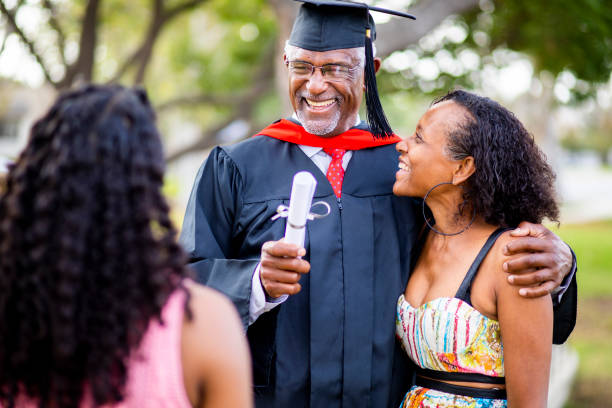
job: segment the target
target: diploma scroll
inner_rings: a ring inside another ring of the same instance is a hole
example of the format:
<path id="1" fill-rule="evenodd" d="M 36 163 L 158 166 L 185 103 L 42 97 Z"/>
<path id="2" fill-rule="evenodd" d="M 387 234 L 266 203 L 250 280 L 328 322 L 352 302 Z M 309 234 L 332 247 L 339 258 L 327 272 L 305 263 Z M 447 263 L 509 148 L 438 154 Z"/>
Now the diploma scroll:
<path id="1" fill-rule="evenodd" d="M 311 220 L 327 216 L 330 211 L 329 205 L 323 201 L 312 204 L 312 202 L 317 182 L 313 175 L 306 171 L 302 171 L 295 174 L 293 181 L 289 205 L 290 206 L 280 205 L 277 210 L 277 214 L 273 217 L 273 221 L 279 217 L 286 217 L 287 221 L 285 231 L 285 241 L 302 247 L 304 246 L 306 224 L 307 220 Z M 316 205 L 324 205 L 328 211 L 324 214 L 320 214 L 310 213 L 310 209 Z"/>
<path id="2" fill-rule="evenodd" d="M 316 181 L 313 175 L 306 171 L 302 171 L 295 174 L 293 181 L 290 200 L 287 220 L 285 232 L 285 241 L 303 247 L 305 236 L 305 228 L 313 197 L 316 186 Z"/>

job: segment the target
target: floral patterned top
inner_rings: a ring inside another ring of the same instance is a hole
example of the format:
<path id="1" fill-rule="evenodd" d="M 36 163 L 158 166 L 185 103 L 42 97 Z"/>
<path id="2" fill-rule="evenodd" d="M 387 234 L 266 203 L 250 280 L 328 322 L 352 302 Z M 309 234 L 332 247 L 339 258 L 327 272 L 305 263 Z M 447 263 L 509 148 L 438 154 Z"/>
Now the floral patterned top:
<path id="1" fill-rule="evenodd" d="M 403 294 L 398 299 L 397 310 L 396 333 L 409 357 L 421 368 L 449 372 L 475 373 L 498 377 L 504 377 L 503 354 L 499 322 L 485 316 L 461 299 L 444 297 L 435 299 L 415 308 L 406 301 Z"/>

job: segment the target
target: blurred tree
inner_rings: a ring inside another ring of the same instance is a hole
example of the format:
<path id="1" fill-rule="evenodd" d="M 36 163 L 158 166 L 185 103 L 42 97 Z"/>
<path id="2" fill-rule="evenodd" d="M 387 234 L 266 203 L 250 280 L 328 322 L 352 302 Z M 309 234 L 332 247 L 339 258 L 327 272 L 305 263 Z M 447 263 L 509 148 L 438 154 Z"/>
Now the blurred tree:
<path id="1" fill-rule="evenodd" d="M 240 128 L 244 137 L 274 119 L 289 113 L 285 68 L 282 63 L 283 44 L 289 33 L 298 3 L 288 0 L 133 0 L 0 0 L 0 55 L 9 36 L 17 36 L 40 66 L 46 81 L 59 90 L 84 82 L 120 82 L 145 85 L 163 117 L 181 117 L 200 124 L 202 129 L 196 137 L 178 143 L 167 158 L 173 160 L 187 153 L 207 148 L 220 142 L 218 135 L 231 126 Z M 405 0 L 408 10 L 419 18 L 415 23 L 393 19 L 379 25 L 378 57 L 389 57 L 380 76 L 381 91 L 389 98 L 406 91 L 435 92 L 460 84 L 471 87 L 481 83 L 480 72 L 488 65 L 501 66 L 508 63 L 508 49 L 524 52 L 531 60 L 536 71 L 549 71 L 554 77 L 562 72 L 571 73 L 578 84 L 572 88 L 573 95 L 589 95 L 593 84 L 607 80 L 612 66 L 612 8 L 607 0 L 561 0 L 538 2 L 526 0 Z M 28 27 L 25 21 L 34 8 L 44 15 L 37 27 Z M 415 69 L 414 60 L 423 62 L 421 72 Z"/>
<path id="2" fill-rule="evenodd" d="M 68 88 L 79 82 L 89 82 L 94 80 L 94 69 L 96 62 L 96 53 L 100 44 L 99 37 L 100 31 L 105 22 L 112 24 L 114 18 L 111 14 L 119 15 L 123 11 L 132 11 L 132 21 L 145 10 L 149 12 L 146 22 L 147 27 L 140 43 L 136 45 L 132 51 L 125 55 L 112 80 L 120 79 L 130 68 L 134 70 L 134 83 L 143 83 L 146 69 L 151 59 L 154 46 L 163 28 L 178 16 L 195 8 L 207 0 L 184 0 L 180 2 L 169 2 L 162 0 L 152 0 L 148 9 L 139 1 L 123 2 L 116 0 L 107 1 L 97 0 L 66 2 L 62 1 L 44 0 L 35 3 L 24 0 L 16 1 L 12 7 L 7 6 L 8 1 L 2 0 L 0 4 L 0 10 L 9 27 L 4 36 L 16 34 L 21 40 L 38 63 L 48 83 L 58 89 Z M 46 17 L 44 25 L 28 33 L 23 25 L 19 23 L 19 14 L 34 6 L 41 7 Z M 78 37 L 75 56 L 69 57 L 70 42 Z M 54 44 L 48 44 L 49 35 L 55 39 Z"/>
<path id="3" fill-rule="evenodd" d="M 602 164 L 612 165 L 612 111 L 609 109 L 596 109 L 590 116 L 585 129 L 573 130 L 566 133 L 561 140 L 561 144 L 565 149 L 575 152 L 589 150 L 597 153 L 600 159 Z"/>
<path id="4" fill-rule="evenodd" d="M 546 70 L 555 74 L 566 70 L 572 72 L 577 78 L 594 83 L 608 81 L 612 67 L 612 6 L 609 0 L 586 0 L 580 1 L 572 0 L 536 1 L 524 0 L 497 0 L 495 4 L 489 30 L 491 37 L 491 48 L 502 46 L 528 54 L 534 62 L 537 70 Z"/>
<path id="5" fill-rule="evenodd" d="M 565 0 L 543 1 L 519 0 L 481 0 L 473 3 L 458 15 L 451 15 L 432 32 L 423 33 L 417 43 L 400 32 L 400 21 L 393 20 L 381 27 L 381 35 L 387 40 L 378 47 L 383 56 L 402 50 L 408 50 L 413 59 L 435 62 L 439 71 L 422 76 L 414 72 L 414 63 L 403 69 L 387 69 L 383 81 L 388 93 L 398 89 L 418 89 L 422 91 L 435 93 L 460 85 L 471 88 L 482 87 L 485 67 L 503 68 L 518 57 L 509 51 L 519 52 L 530 61 L 536 73 L 545 72 L 555 77 L 562 73 L 573 78 L 568 101 L 580 101 L 593 95 L 599 84 L 609 81 L 612 70 L 612 5 L 609 0 Z M 417 9 L 435 1 L 423 0 L 410 10 L 418 16 Z"/>

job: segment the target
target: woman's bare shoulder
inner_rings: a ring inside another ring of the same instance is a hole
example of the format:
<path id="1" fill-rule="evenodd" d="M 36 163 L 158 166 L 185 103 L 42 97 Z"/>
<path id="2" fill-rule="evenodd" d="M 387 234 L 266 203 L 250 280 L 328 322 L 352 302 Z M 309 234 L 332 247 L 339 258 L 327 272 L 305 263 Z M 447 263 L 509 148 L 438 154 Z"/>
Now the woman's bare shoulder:
<path id="1" fill-rule="evenodd" d="M 492 248 L 487 259 L 488 264 L 487 269 L 492 276 L 497 281 L 503 281 L 507 282 L 507 275 L 503 270 L 503 264 L 513 257 L 505 254 L 505 246 L 515 238 L 510 235 L 510 231 L 504 231 L 498 238 Z"/>
<path id="2" fill-rule="evenodd" d="M 250 407 L 250 360 L 247 342 L 237 311 L 229 299 L 218 291 L 189 281 L 185 285 L 190 294 L 189 308 L 193 317 L 183 319 L 182 344 L 182 357 L 185 386 L 192 403 L 201 400 L 202 389 L 207 396 L 207 406 Z M 233 384 L 234 390 L 229 390 L 227 384 Z M 218 405 L 211 401 L 219 401 Z M 235 400 L 242 401 L 228 403 Z"/>
<path id="3" fill-rule="evenodd" d="M 190 294 L 190 300 L 189 304 L 193 317 L 191 321 L 186 320 L 186 325 L 191 325 L 196 335 L 200 334 L 211 340 L 228 335 L 240 335 L 244 334 L 242 330 L 238 314 L 232 302 L 223 294 L 211 288 L 189 281 L 187 281 L 186 286 Z"/>
<path id="4" fill-rule="evenodd" d="M 197 308 L 213 308 L 218 309 L 217 313 L 235 313 L 235 308 L 228 298 L 220 292 L 216 290 L 189 280 L 185 280 L 185 285 L 191 295 L 191 300 L 193 306 Z"/>

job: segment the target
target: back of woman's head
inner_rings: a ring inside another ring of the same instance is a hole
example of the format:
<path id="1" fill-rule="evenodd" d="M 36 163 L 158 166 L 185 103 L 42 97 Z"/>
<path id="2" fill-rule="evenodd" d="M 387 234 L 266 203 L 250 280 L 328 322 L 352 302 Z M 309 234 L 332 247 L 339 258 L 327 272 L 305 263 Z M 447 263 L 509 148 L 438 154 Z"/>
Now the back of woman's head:
<path id="1" fill-rule="evenodd" d="M 0 394 L 5 403 L 21 391 L 49 406 L 77 406 L 85 384 L 97 404 L 120 400 L 126 377 L 126 356 L 139 343 L 151 317 L 158 317 L 167 297 L 180 283 L 180 278 L 185 274 L 183 254 L 175 241 L 175 231 L 168 216 L 168 207 L 161 192 L 164 168 L 162 147 L 154 122 L 154 115 L 144 92 L 116 86 L 90 86 L 61 95 L 46 115 L 32 127 L 29 143 L 8 174 L 5 193 L 0 198 Z"/>
<path id="2" fill-rule="evenodd" d="M 460 90 L 455 90 L 436 100 L 434 104 L 446 101 L 452 101 L 463 107 L 467 112 L 465 121 L 456 125 L 448 134 L 448 149 L 452 159 L 461 160 L 469 156 L 473 156 L 476 172 L 465 182 L 464 197 L 485 220 L 489 223 L 506 227 L 515 227 L 522 221 L 539 223 L 546 217 L 554 221 L 558 221 L 558 209 L 555 197 L 554 185 L 555 175 L 532 137 L 513 113 L 491 99 Z"/>

